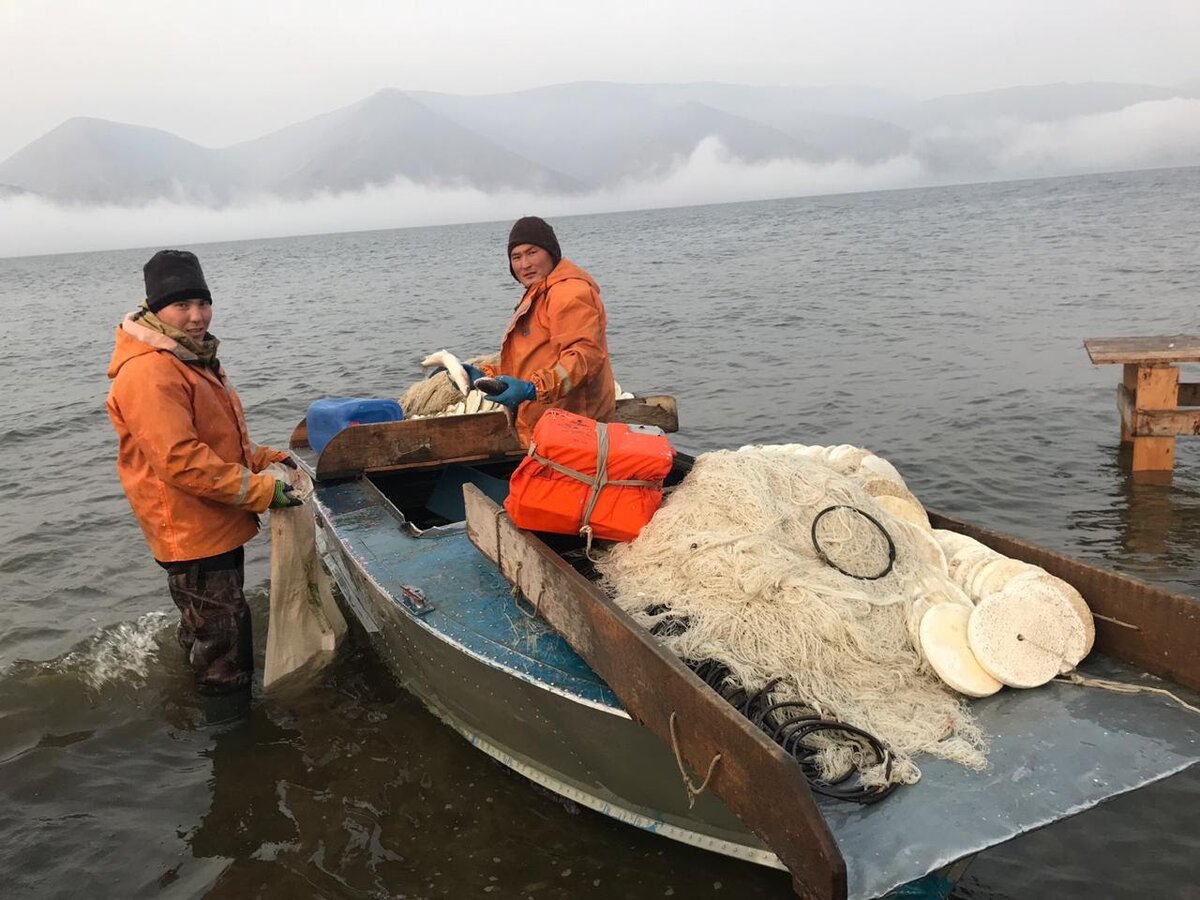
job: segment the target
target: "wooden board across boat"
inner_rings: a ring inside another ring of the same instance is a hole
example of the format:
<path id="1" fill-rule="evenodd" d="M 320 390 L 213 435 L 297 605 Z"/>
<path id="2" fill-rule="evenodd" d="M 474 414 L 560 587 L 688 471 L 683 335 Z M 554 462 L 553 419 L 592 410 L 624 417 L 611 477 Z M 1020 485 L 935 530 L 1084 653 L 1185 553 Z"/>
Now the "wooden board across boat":
<path id="1" fill-rule="evenodd" d="M 990 846 L 1171 774 L 1200 760 L 1200 718 L 1167 701 L 1052 684 L 1034 691 L 1006 691 L 971 706 L 992 741 L 989 770 L 977 774 L 945 761 L 920 757 L 924 778 L 872 807 L 814 798 L 796 762 L 627 616 L 563 557 L 573 542 L 517 530 L 498 505 L 521 453 L 502 413 L 434 418 L 351 428 L 335 437 L 319 457 L 308 447 L 303 422 L 293 435 L 293 453 L 318 479 L 313 500 L 326 560 L 348 610 L 404 685 L 474 745 L 530 779 L 592 809 L 690 844 L 790 872 L 798 894 L 816 898 L 872 898 Z M 938 513 L 930 513 L 935 526 L 967 533 L 1008 556 L 1031 562 L 1076 585 L 1097 615 L 1097 649 L 1086 665 L 1092 674 L 1132 681 L 1156 675 L 1194 703 L 1200 684 L 1200 603 Z M 625 405 L 625 421 L 653 417 L 674 431 L 674 402 L 667 397 Z M 680 454 L 674 480 L 684 477 L 691 460 Z"/>

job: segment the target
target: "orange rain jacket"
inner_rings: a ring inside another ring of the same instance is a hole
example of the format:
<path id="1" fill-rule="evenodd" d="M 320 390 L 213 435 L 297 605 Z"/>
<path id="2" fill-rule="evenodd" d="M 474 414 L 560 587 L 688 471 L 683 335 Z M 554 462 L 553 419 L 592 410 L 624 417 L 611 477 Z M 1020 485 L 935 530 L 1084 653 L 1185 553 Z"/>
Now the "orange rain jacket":
<path id="1" fill-rule="evenodd" d="M 488 375 L 506 374 L 534 383 L 537 399 L 521 404 L 517 414 L 517 430 L 523 444 L 529 445 L 535 424 L 548 407 L 560 408 L 600 421 L 610 421 L 615 411 L 615 386 L 607 349 L 606 331 L 607 319 L 596 282 L 585 270 L 563 258 L 543 281 L 531 285 L 516 308 L 505 333 L 502 344 L 500 365 L 480 367 Z"/>
<path id="2" fill-rule="evenodd" d="M 269 474 L 255 474 L 288 454 L 250 442 L 239 398 L 221 371 L 219 375 L 172 339 L 134 321 L 131 313 L 117 329 L 115 347 L 108 371 L 112 383 L 106 406 L 119 438 L 117 468 L 124 489 L 155 558 L 164 563 L 204 558 L 236 549 L 254 536 L 260 524 L 256 514 L 269 508 L 276 480 Z"/>

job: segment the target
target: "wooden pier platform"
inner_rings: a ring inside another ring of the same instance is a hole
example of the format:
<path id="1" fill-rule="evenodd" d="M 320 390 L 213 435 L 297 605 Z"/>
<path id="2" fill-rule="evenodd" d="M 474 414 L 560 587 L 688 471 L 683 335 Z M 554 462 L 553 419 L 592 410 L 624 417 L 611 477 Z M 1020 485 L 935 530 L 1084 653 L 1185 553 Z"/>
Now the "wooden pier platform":
<path id="1" fill-rule="evenodd" d="M 1084 345 L 1093 364 L 1123 364 L 1123 379 L 1117 390 L 1117 401 L 1121 422 L 1121 443 L 1132 446 L 1132 472 L 1171 473 L 1174 463 L 1174 445 L 1176 436 L 1200 435 L 1200 395 L 1200 383 L 1180 383 L 1179 364 L 1200 362 L 1200 335 L 1181 335 L 1084 339 Z"/>

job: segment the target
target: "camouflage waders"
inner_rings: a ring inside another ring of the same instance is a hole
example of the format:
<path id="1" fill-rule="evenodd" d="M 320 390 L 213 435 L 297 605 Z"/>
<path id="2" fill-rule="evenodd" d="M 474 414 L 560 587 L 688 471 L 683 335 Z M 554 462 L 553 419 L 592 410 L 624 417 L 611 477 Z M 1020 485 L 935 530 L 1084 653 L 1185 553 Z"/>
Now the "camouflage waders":
<path id="1" fill-rule="evenodd" d="M 181 615 L 178 639 L 194 672 L 198 689 L 205 693 L 223 693 L 249 688 L 253 672 L 252 624 L 250 611 L 243 594 L 244 572 L 244 550 L 238 549 L 217 556 L 182 562 L 160 563 L 167 571 L 171 596 Z"/>

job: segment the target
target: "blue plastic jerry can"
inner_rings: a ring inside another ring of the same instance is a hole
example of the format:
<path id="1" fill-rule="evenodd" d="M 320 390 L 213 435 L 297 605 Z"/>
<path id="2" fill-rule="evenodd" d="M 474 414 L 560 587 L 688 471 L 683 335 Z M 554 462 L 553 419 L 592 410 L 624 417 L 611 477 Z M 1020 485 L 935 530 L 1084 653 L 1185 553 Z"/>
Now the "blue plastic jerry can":
<path id="1" fill-rule="evenodd" d="M 334 398 L 317 399 L 309 405 L 307 416 L 308 442 L 313 449 L 319 454 L 333 437 L 345 428 L 355 425 L 395 421 L 405 418 L 398 402 L 390 399 L 364 398 Z"/>

